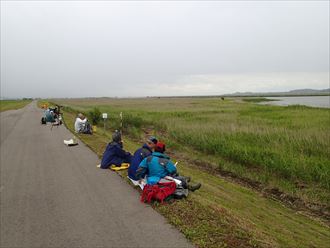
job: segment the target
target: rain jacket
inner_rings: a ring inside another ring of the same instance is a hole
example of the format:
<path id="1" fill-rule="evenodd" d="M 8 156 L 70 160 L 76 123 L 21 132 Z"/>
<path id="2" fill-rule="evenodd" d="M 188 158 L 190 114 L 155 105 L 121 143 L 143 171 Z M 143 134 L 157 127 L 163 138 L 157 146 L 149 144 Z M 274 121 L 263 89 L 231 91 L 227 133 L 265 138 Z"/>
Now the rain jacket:
<path id="1" fill-rule="evenodd" d="M 47 109 L 44 114 L 45 114 L 46 122 L 55 122 L 54 117 L 54 116 L 50 110 L 48 109 Z"/>
<path id="2" fill-rule="evenodd" d="M 83 119 L 83 120 L 78 117 L 77 117 L 75 121 L 74 128 L 75 126 L 75 132 L 77 133 L 82 132 L 86 124 L 87 120 L 87 118 Z"/>
<path id="3" fill-rule="evenodd" d="M 157 152 L 153 152 L 152 155 L 146 158 L 141 162 L 137 171 L 137 178 L 143 178 L 146 174 L 147 176 L 147 183 L 151 185 L 157 184 L 162 177 L 176 173 L 176 168 L 175 166 L 168 156 L 162 153 Z"/>
<path id="4" fill-rule="evenodd" d="M 123 145 L 116 142 L 112 142 L 107 145 L 107 146 L 102 158 L 101 164 L 101 168 L 103 169 L 107 169 L 108 168 L 112 165 L 121 166 L 122 163 L 130 163 L 131 161 L 131 155 L 130 153 L 123 150 L 122 146 Z"/>
<path id="5" fill-rule="evenodd" d="M 138 178 L 136 176 L 136 172 L 139 166 L 143 159 L 151 155 L 152 154 L 152 150 L 150 148 L 147 144 L 144 144 L 142 147 L 137 150 L 136 151 L 133 156 L 132 159 L 130 166 L 128 169 L 128 177 L 134 180 L 138 180 Z"/>

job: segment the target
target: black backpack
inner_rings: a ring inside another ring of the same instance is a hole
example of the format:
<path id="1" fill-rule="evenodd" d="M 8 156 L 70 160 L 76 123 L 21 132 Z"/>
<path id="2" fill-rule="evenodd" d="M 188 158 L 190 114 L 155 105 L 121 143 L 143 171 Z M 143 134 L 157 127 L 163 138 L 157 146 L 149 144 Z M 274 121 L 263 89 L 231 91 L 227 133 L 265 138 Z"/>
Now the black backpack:
<path id="1" fill-rule="evenodd" d="M 82 133 L 87 134 L 92 134 L 92 128 L 89 122 L 86 122 L 86 123 L 82 131 Z"/>
<path id="2" fill-rule="evenodd" d="M 182 199 L 187 197 L 189 192 L 187 188 L 183 188 L 182 186 L 178 186 L 178 184 L 174 193 L 173 192 L 173 197 L 176 199 Z"/>
<path id="3" fill-rule="evenodd" d="M 41 124 L 45 125 L 46 123 L 47 125 L 46 118 L 47 117 L 42 117 L 41 120 Z"/>

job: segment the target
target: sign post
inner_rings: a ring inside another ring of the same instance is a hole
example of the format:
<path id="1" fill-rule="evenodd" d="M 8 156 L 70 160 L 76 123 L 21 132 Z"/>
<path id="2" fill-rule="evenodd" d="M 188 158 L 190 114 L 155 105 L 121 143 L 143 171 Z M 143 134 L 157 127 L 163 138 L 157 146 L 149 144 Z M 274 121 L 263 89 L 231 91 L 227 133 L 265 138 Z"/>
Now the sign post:
<path id="1" fill-rule="evenodd" d="M 123 116 L 122 112 L 120 112 L 121 125 L 121 129 L 120 130 L 122 135 L 123 130 L 122 132 L 123 128 Z"/>
<path id="2" fill-rule="evenodd" d="M 106 129 L 106 120 L 108 117 L 107 113 L 103 113 L 102 116 L 102 117 L 104 121 L 104 133 Z"/>

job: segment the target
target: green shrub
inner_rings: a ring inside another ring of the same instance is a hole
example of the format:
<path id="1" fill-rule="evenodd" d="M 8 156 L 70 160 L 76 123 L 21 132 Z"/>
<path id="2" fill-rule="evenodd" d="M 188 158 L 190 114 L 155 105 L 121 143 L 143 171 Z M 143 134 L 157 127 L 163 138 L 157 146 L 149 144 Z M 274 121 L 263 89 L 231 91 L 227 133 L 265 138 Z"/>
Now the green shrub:
<path id="1" fill-rule="evenodd" d="M 99 109 L 95 107 L 96 108 L 94 108 L 90 111 L 88 113 L 89 118 L 91 121 L 93 125 L 98 125 L 99 121 L 100 123 L 101 117 L 101 113 Z"/>
<path id="2" fill-rule="evenodd" d="M 72 113 L 76 113 L 77 115 L 78 111 L 77 110 L 72 108 L 72 107 L 67 106 L 63 106 L 62 109 L 64 111 Z"/>

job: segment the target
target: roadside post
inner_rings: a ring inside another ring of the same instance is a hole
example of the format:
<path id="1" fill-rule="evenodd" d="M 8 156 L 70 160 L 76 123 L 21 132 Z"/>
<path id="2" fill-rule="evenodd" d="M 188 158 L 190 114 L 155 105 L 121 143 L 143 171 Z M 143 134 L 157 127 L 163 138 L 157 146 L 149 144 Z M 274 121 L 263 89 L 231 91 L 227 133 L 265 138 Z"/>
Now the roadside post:
<path id="1" fill-rule="evenodd" d="M 107 113 L 104 113 L 103 112 L 102 117 L 104 121 L 104 132 L 105 134 L 106 126 L 106 119 L 108 118 L 108 114 Z"/>
<path id="2" fill-rule="evenodd" d="M 121 126 L 120 131 L 121 129 L 121 135 L 123 133 L 122 129 L 123 131 L 123 116 L 122 112 L 120 112 Z"/>

